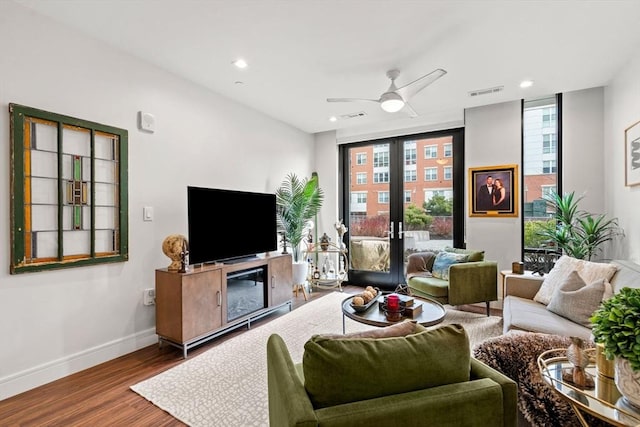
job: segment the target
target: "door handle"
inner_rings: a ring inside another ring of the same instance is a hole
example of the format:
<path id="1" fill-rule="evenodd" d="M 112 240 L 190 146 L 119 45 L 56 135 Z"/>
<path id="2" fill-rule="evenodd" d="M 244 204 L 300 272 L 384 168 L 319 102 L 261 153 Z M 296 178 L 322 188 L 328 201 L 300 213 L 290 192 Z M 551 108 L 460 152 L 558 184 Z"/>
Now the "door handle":
<path id="1" fill-rule="evenodd" d="M 276 283 L 276 279 L 275 275 L 272 275 L 271 278 L 271 287 L 274 288 L 276 287 L 275 281 Z"/>
<path id="2" fill-rule="evenodd" d="M 392 240 L 393 238 L 394 240 L 394 222 L 390 222 L 389 238 Z"/>
<path id="3" fill-rule="evenodd" d="M 400 240 L 403 239 L 403 232 L 404 234 L 403 228 L 403 224 L 404 223 L 400 222 L 399 223 L 398 237 Z"/>
<path id="4" fill-rule="evenodd" d="M 221 291 L 217 291 L 217 305 L 220 306 L 222 305 L 222 300 Z"/>

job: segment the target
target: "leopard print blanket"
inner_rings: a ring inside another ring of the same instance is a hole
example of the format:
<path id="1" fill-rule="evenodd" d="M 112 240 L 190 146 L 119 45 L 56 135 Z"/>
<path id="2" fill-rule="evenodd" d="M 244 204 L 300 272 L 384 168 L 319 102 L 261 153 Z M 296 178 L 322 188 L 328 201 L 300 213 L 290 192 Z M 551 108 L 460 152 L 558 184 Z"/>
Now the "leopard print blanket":
<path id="1" fill-rule="evenodd" d="M 534 427 L 581 427 L 580 423 L 569 404 L 556 395 L 552 388 L 543 381 L 536 360 L 544 351 L 556 348 L 567 348 L 571 343 L 571 338 L 540 333 L 518 332 L 513 331 L 504 335 L 489 339 L 476 346 L 473 350 L 474 357 L 497 370 L 517 382 L 518 386 L 518 408 L 526 420 Z M 584 413 L 586 419 L 592 427 L 610 425 Z M 591 348 L 595 345 L 591 342 L 586 342 L 586 346 Z"/>

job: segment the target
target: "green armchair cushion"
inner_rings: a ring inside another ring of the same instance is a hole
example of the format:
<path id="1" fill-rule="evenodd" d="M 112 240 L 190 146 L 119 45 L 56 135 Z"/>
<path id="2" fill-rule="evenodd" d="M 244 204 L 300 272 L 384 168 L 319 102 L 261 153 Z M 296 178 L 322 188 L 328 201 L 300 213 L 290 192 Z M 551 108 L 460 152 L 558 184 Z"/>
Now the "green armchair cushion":
<path id="1" fill-rule="evenodd" d="M 459 254 L 448 252 L 439 252 L 436 256 L 434 262 L 432 272 L 433 277 L 445 280 L 449 280 L 449 267 L 454 264 L 468 262 L 468 255 L 464 254 Z"/>
<path id="2" fill-rule="evenodd" d="M 470 377 L 470 351 L 468 337 L 463 327 L 457 324 L 450 324 L 403 337 L 383 338 L 328 339 L 315 334 L 305 345 L 303 360 L 304 385 L 315 409 L 428 388 L 446 384 L 468 381 Z M 446 357 L 442 352 L 446 348 Z"/>

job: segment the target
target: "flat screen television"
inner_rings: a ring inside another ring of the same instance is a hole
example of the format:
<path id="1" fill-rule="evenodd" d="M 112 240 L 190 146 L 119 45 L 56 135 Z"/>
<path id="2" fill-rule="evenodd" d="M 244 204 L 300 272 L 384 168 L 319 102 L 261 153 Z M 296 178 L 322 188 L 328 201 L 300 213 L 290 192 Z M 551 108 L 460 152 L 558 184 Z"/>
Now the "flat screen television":
<path id="1" fill-rule="evenodd" d="M 277 250 L 276 198 L 274 194 L 188 186 L 188 224 L 189 264 L 196 264 L 227 261 L 255 256 L 261 253 Z"/>

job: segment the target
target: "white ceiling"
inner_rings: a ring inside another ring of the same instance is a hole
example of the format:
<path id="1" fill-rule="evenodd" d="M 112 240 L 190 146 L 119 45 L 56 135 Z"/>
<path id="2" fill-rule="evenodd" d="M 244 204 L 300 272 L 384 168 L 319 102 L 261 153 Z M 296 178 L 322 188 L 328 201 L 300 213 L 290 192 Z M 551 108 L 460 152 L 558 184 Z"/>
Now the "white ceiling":
<path id="1" fill-rule="evenodd" d="M 437 68 L 444 68 L 448 73 L 414 97 L 410 102 L 423 120 L 449 113 L 461 115 L 464 108 L 523 98 L 533 98 L 561 92 L 605 85 L 640 47 L 640 1 L 512 0 L 508 1 L 454 0 L 135 0 L 14 0 L 116 47 L 309 133 L 408 119 L 405 113 L 385 113 L 374 103 L 326 103 L 328 97 L 378 98 L 388 87 L 387 70 L 396 68 L 402 71 L 397 83 L 403 85 Z M 503 92 L 471 98 L 468 91 L 504 85 Z M 328 117 L 364 111 L 367 116 L 330 123 Z M 230 62 L 239 57 L 245 58 L 250 66 L 244 70 L 236 69 Z M 535 85 L 527 90 L 518 87 L 522 79 L 534 79 Z"/>

